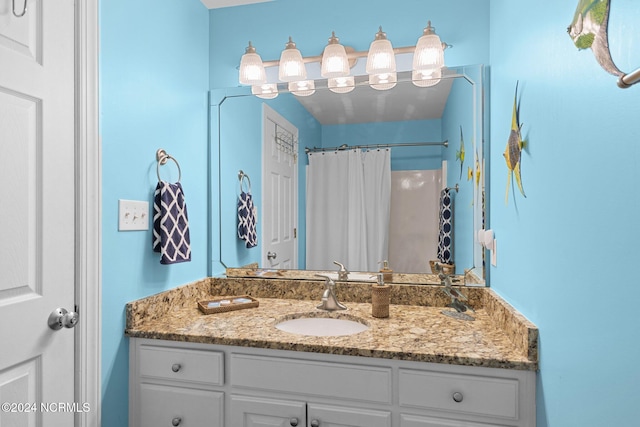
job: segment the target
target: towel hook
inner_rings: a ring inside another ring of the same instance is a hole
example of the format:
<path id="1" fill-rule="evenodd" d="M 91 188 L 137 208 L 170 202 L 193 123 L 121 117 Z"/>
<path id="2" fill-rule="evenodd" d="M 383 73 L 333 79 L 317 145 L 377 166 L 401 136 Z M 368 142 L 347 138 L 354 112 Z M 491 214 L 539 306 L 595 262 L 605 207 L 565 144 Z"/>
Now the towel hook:
<path id="1" fill-rule="evenodd" d="M 157 171 L 158 181 L 162 181 L 160 174 L 160 166 L 166 164 L 168 160 L 173 160 L 178 168 L 179 175 L 178 182 L 180 182 L 181 178 L 181 169 L 179 164 L 177 160 L 166 152 L 164 149 L 158 149 L 156 153 L 157 165 Z"/>
<path id="2" fill-rule="evenodd" d="M 247 186 L 248 190 L 247 193 L 251 193 L 251 184 L 249 176 L 246 174 L 241 170 L 239 170 L 238 176 L 240 187 L 240 192 L 242 192 L 243 190 L 242 186 L 246 177 L 247 182 Z"/>
<path id="3" fill-rule="evenodd" d="M 12 0 L 12 11 L 14 16 L 19 18 L 24 16 L 26 14 L 27 10 L 27 0 L 24 0 L 23 10 L 21 14 L 17 14 L 16 11 L 15 4 L 15 0 Z"/>

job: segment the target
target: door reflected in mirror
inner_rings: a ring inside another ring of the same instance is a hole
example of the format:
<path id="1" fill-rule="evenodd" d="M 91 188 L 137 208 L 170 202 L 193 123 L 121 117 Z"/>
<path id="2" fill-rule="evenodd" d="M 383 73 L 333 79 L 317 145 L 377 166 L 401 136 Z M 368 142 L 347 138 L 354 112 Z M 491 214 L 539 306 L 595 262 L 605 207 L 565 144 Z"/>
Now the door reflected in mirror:
<path id="1" fill-rule="evenodd" d="M 467 66 L 448 70 L 438 85 L 421 89 L 401 75 L 395 89 L 378 92 L 363 84 L 348 94 L 336 94 L 316 84 L 316 94 L 305 98 L 282 92 L 275 99 L 263 100 L 239 89 L 212 92 L 212 171 L 212 198 L 220 200 L 213 213 L 212 252 L 217 268 L 238 267 L 256 263 L 262 268 L 335 270 L 334 260 L 344 263 L 351 271 L 379 271 L 382 260 L 388 260 L 390 268 L 399 273 L 431 273 L 430 261 L 443 260 L 443 238 L 440 213 L 451 214 L 451 230 L 444 240 L 458 276 L 470 270 L 481 282 L 484 278 L 483 250 L 473 239 L 484 220 L 483 202 L 484 198 L 482 66 Z M 238 199 L 241 189 L 237 178 L 239 169 L 250 177 L 257 214 L 258 245 L 250 249 L 238 237 Z M 345 161 L 316 169 L 316 159 L 336 159 L 345 155 Z M 389 149 L 388 159 L 373 160 L 375 167 L 365 164 L 378 150 L 385 151 Z M 445 206 L 441 199 L 443 188 L 449 188 L 450 203 Z M 362 191 L 357 190 L 356 181 L 371 187 Z M 282 248 L 285 242 L 290 242 L 292 252 Z M 348 211 L 359 211 L 355 217 L 346 216 Z M 354 227 L 361 230 L 360 236 L 353 236 Z M 344 164 L 352 164 L 353 170 L 344 169 Z M 381 195 L 381 187 L 389 188 Z"/>

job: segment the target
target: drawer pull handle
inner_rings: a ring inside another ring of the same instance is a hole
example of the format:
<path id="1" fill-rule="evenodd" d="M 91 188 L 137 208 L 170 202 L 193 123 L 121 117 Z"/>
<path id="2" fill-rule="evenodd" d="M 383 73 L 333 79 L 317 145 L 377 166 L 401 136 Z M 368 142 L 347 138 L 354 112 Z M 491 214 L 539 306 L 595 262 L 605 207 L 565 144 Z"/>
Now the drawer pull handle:
<path id="1" fill-rule="evenodd" d="M 318 420 L 314 419 L 313 419 L 310 424 L 311 427 L 318 427 L 320 426 L 320 422 Z"/>
<path id="2" fill-rule="evenodd" d="M 463 394 L 459 392 L 454 392 L 452 396 L 454 401 L 459 403 L 463 401 Z"/>
<path id="3" fill-rule="evenodd" d="M 172 426 L 174 426 L 175 427 L 180 425 L 182 420 L 181 419 L 180 417 L 176 417 L 172 419 Z"/>
<path id="4" fill-rule="evenodd" d="M 290 426 L 294 427 L 298 426 L 299 421 L 298 418 L 293 417 L 293 418 L 290 419 Z"/>
<path id="5" fill-rule="evenodd" d="M 175 364 L 173 364 L 171 368 L 173 372 L 177 372 L 180 371 L 181 367 L 181 365 L 177 363 Z"/>

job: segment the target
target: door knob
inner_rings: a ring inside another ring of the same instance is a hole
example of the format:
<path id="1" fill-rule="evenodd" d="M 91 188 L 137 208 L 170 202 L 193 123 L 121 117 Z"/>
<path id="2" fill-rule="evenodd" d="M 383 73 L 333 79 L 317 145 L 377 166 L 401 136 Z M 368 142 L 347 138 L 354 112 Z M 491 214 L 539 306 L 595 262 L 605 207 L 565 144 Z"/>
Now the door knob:
<path id="1" fill-rule="evenodd" d="M 270 252 L 270 250 L 267 254 L 267 258 L 270 260 L 272 260 L 276 258 L 277 257 L 277 253 L 273 252 Z"/>
<path id="2" fill-rule="evenodd" d="M 48 324 L 51 329 L 56 330 L 62 329 L 63 327 L 68 328 L 73 328 L 77 323 L 79 319 L 79 314 L 76 312 L 70 312 L 63 308 L 58 308 L 51 313 L 48 320 Z"/>
<path id="3" fill-rule="evenodd" d="M 294 427 L 298 426 L 299 421 L 298 418 L 292 417 L 294 418 L 290 418 L 290 426 Z"/>
<path id="4" fill-rule="evenodd" d="M 318 420 L 314 419 L 310 422 L 310 426 L 313 427 L 318 427 L 320 426 L 320 422 Z"/>
<path id="5" fill-rule="evenodd" d="M 182 421 L 183 420 L 179 417 L 176 417 L 172 419 L 172 426 L 174 426 L 175 427 L 180 425 Z"/>

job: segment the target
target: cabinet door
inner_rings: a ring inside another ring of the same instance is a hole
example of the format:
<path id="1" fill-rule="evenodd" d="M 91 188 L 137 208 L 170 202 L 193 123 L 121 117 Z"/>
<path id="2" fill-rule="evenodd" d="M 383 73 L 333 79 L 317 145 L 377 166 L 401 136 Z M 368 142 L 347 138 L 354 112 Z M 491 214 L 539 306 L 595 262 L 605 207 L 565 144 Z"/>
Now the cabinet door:
<path id="1" fill-rule="evenodd" d="M 231 425 L 239 427 L 306 427 L 306 406 L 305 402 L 270 399 L 237 395 L 231 395 L 230 413 Z"/>
<path id="2" fill-rule="evenodd" d="M 224 393 L 205 390 L 201 390 L 152 384 L 141 384 L 140 391 L 140 406 L 139 410 L 140 418 L 140 427 L 176 426 L 185 427 L 223 427 L 223 419 Z"/>
<path id="3" fill-rule="evenodd" d="M 308 421 L 310 426 L 333 427 L 391 427 L 391 412 L 348 407 L 342 407 L 334 405 L 325 405 L 308 403 Z"/>

